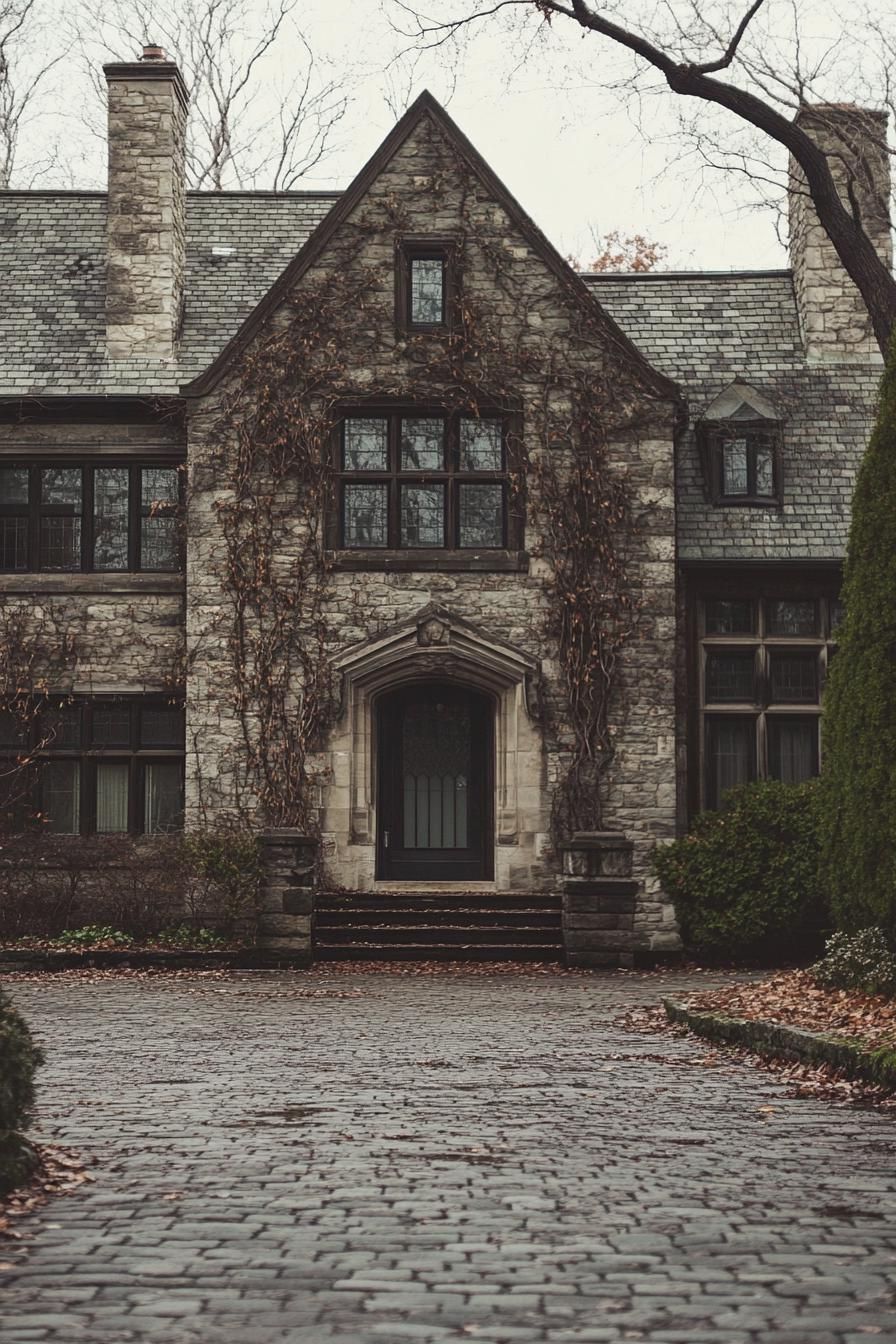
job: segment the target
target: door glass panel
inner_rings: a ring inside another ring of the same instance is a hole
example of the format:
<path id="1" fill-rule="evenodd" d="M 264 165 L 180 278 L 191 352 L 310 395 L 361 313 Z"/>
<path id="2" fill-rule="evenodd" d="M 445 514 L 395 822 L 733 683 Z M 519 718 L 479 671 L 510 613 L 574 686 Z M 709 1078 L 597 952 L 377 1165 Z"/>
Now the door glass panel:
<path id="1" fill-rule="evenodd" d="M 471 720 L 469 704 L 463 700 L 444 698 L 435 693 L 430 697 L 409 703 L 403 714 L 402 742 L 404 849 L 435 849 L 467 848 L 468 844 L 468 800 L 471 765 Z"/>

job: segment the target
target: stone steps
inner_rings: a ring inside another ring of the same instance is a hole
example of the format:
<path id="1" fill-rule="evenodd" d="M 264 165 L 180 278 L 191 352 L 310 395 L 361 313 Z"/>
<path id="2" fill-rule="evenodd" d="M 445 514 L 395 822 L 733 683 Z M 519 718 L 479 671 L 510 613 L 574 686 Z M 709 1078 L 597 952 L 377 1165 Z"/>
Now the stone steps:
<path id="1" fill-rule="evenodd" d="M 319 893 L 315 900 L 314 941 L 315 960 L 481 960 L 559 961 L 563 958 L 561 898 L 548 894 L 471 892 L 422 893 L 385 891 L 369 893 Z"/>

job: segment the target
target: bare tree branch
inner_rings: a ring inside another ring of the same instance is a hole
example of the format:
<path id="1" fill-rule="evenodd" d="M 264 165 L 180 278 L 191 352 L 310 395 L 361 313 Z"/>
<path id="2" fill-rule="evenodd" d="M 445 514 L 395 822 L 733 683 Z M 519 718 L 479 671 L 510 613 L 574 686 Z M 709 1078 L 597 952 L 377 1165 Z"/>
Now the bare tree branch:
<path id="1" fill-rule="evenodd" d="M 36 0 L 0 0 L 0 188 L 9 188 L 17 167 L 31 184 L 56 163 L 57 154 L 54 146 L 38 161 L 23 167 L 17 162 L 23 125 L 28 118 L 37 115 L 36 97 L 39 87 L 68 52 L 64 49 L 49 57 L 45 57 L 43 39 L 47 22 Z"/>
<path id="2" fill-rule="evenodd" d="M 744 41 L 765 0 L 755 0 L 742 13 L 727 41 L 707 16 L 709 0 L 681 0 L 690 7 L 690 23 L 682 22 L 681 5 L 665 0 L 666 15 L 672 15 L 672 31 L 663 36 L 644 26 L 639 30 L 617 19 L 610 0 L 498 0 L 493 6 L 465 8 L 458 18 L 432 21 L 405 0 L 398 0 L 400 9 L 415 20 L 417 43 L 432 47 L 462 29 L 511 9 L 538 17 L 548 25 L 555 19 L 565 20 L 632 53 L 643 64 L 659 72 L 673 93 L 720 107 L 787 150 L 804 174 L 816 213 L 841 262 L 863 296 L 880 349 L 885 353 L 896 321 L 896 280 L 865 229 L 853 174 L 864 170 L 850 161 L 846 180 L 847 202 L 842 201 L 830 159 L 791 114 L 795 107 L 805 106 L 812 90 L 802 75 L 798 16 L 794 13 L 794 52 L 796 76 L 792 81 L 768 58 L 741 58 Z M 706 59 L 706 52 L 714 46 L 723 46 L 722 54 Z M 715 76 L 724 69 L 733 77 L 723 81 Z M 630 7 L 619 2 L 619 12 L 630 13 Z M 858 185 L 869 188 L 867 179 Z"/>
<path id="3" fill-rule="evenodd" d="M 173 7 L 161 0 L 107 0 L 98 33 L 82 24 L 78 40 L 98 95 L 97 108 L 105 105 L 105 89 L 99 75 L 97 53 L 104 59 L 133 59 L 144 44 L 159 44 L 180 67 L 191 93 L 186 170 L 190 186 L 197 189 L 258 188 L 289 190 L 329 152 L 332 134 L 350 103 L 342 79 L 326 77 L 299 25 L 300 0 L 271 0 L 263 11 L 250 0 L 185 0 Z M 289 77 L 279 75 L 287 50 Z M 99 116 L 94 115 L 95 129 L 100 133 Z"/>

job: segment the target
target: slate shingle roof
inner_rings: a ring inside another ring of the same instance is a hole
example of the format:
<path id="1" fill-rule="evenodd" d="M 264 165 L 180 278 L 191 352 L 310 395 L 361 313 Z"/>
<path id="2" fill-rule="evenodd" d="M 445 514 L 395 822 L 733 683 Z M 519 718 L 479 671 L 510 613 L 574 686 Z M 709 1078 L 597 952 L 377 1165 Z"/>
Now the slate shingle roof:
<path id="1" fill-rule="evenodd" d="M 802 348 L 790 271 L 745 273 L 606 275 L 587 277 L 595 296 L 657 369 L 677 380 L 687 398 L 690 426 L 679 447 L 677 487 L 679 556 L 683 560 L 823 560 L 843 557 L 855 473 L 867 441 L 881 370 L 879 365 L 847 363 L 807 366 Z M 784 419 L 783 473 L 784 510 L 712 506 L 706 499 L 692 424 L 705 407 L 738 375 L 777 406 Z"/>
<path id="2" fill-rule="evenodd" d="M 103 314 L 105 286 L 105 193 L 0 192 L 0 274 L 4 290 L 0 314 L 0 396 L 103 394 L 167 395 L 204 370 L 245 319 L 339 196 L 333 193 L 189 193 L 187 207 L 187 296 L 185 322 L 177 364 L 135 359 L 112 363 L 105 359 Z M 210 251 L 215 244 L 235 247 L 233 258 L 214 258 Z"/>
<path id="3" fill-rule="evenodd" d="M 656 369 L 678 381 L 687 397 L 691 419 L 738 375 L 779 405 L 785 417 L 784 511 L 712 507 L 706 502 L 692 429 L 685 437 L 679 452 L 679 546 L 682 559 L 832 559 L 843 553 L 854 474 L 866 441 L 880 367 L 852 364 L 807 367 L 803 356 L 790 272 L 587 276 L 595 296 Z M 135 359 L 112 364 L 105 359 L 103 330 L 105 197 L 103 193 L 3 192 L 0 196 L 0 273 L 4 279 L 0 315 L 0 396 L 84 394 L 170 395 L 203 371 L 238 329 L 338 197 L 320 193 L 190 193 L 188 197 L 187 302 L 178 362 L 164 363 Z M 234 247 L 232 258 L 213 257 L 214 245 Z"/>

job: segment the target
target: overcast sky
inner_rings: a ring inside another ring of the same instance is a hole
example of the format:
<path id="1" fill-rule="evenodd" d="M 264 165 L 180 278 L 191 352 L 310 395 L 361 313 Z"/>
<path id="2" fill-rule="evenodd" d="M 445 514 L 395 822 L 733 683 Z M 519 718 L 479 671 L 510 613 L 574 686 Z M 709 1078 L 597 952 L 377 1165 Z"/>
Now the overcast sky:
<path id="1" fill-rule="evenodd" d="M 425 86 L 447 106 L 452 116 L 559 249 L 587 262 L 594 252 L 591 236 L 615 230 L 640 234 L 668 248 L 665 269 L 743 269 L 786 266 L 786 253 L 777 235 L 782 222 L 771 209 L 755 209 L 755 195 L 740 175 L 698 168 L 678 133 L 678 118 L 685 103 L 654 82 L 654 93 L 631 106 L 606 84 L 628 85 L 631 61 L 612 44 L 559 20 L 526 50 L 496 23 L 485 24 L 473 34 L 464 52 L 448 47 L 409 56 L 409 42 L 395 27 L 409 26 L 398 0 L 302 0 L 300 22 L 311 46 L 330 72 L 346 75 L 352 102 L 336 133 L 333 153 L 304 182 L 305 187 L 340 188 L 351 180 L 394 122 L 386 94 L 402 106 Z M 821 48 L 836 40 L 843 26 L 829 0 L 803 0 L 805 38 Z M 91 92 L 73 57 L 62 65 L 55 98 L 69 108 L 90 102 Z M 78 152 L 73 185 L 102 186 L 102 154 L 96 141 Z M 771 17 L 785 28 L 797 0 L 767 0 Z M 441 18 L 456 10 L 462 0 L 429 0 L 428 11 Z M 718 126 L 723 113 L 705 113 L 706 127 Z M 30 128 L 29 135 L 48 134 L 46 121 Z M 41 0 L 51 11 L 64 0 Z M 281 59 L 288 70 L 291 52 L 285 48 Z M 156 0 L 170 10 L 178 0 Z M 260 16 L 266 0 L 256 0 Z"/>

